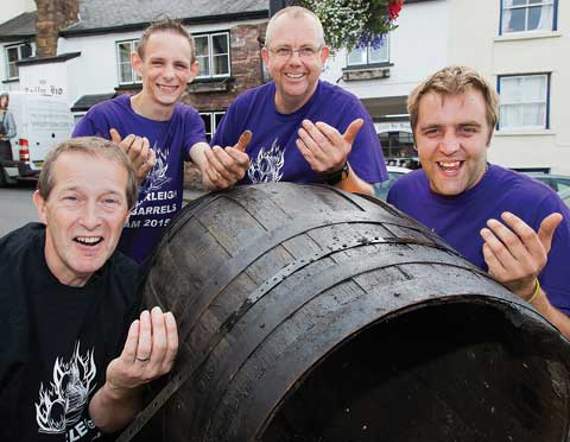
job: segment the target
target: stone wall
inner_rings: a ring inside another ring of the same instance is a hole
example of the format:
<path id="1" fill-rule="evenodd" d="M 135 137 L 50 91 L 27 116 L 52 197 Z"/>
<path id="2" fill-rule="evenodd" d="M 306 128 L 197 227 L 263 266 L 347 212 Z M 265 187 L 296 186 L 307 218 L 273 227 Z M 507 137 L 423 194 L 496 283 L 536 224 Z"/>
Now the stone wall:
<path id="1" fill-rule="evenodd" d="M 36 14 L 36 52 L 38 57 L 48 57 L 57 55 L 57 43 L 59 31 L 77 21 L 79 12 L 79 0 L 35 0 L 37 9 Z"/>

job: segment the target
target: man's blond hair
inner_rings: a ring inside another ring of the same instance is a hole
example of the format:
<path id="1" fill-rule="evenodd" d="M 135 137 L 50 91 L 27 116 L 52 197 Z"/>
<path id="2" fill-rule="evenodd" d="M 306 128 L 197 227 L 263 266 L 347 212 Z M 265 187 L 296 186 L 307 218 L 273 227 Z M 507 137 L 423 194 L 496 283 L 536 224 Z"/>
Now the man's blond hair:
<path id="1" fill-rule="evenodd" d="M 431 92 L 444 96 L 451 96 L 463 94 L 470 90 L 475 90 L 480 91 L 485 101 L 486 111 L 486 118 L 489 128 L 488 143 L 490 142 L 493 132 L 498 120 L 499 110 L 499 98 L 496 91 L 480 73 L 470 67 L 458 65 L 453 65 L 441 69 L 417 86 L 410 94 L 407 101 L 407 107 L 410 118 L 412 129 L 414 133 L 418 122 L 419 114 L 419 108 L 422 97 Z"/>

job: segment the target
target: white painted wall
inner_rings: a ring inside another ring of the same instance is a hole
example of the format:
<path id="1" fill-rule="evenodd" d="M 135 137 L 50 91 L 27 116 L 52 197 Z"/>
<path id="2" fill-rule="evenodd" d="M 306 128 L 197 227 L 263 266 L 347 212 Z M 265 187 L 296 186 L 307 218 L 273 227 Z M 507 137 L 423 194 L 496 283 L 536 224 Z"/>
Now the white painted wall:
<path id="1" fill-rule="evenodd" d="M 414 86 L 434 71 L 446 65 L 449 58 L 448 52 L 449 30 L 449 0 L 436 0 L 426 2 L 405 4 L 398 22 L 400 26 L 390 34 L 390 62 L 394 64 L 390 69 L 390 77 L 382 79 L 353 81 L 345 81 L 341 80 L 342 70 L 347 64 L 347 55 L 346 50 L 341 50 L 329 60 L 321 78 L 333 83 L 337 83 L 343 87 L 353 92 L 360 98 L 386 97 L 393 96 L 407 96 Z"/>
<path id="2" fill-rule="evenodd" d="M 509 167 L 525 168 L 538 167 L 550 167 L 553 173 L 570 174 L 570 110 L 567 101 L 570 96 L 570 2 L 565 0 L 558 1 L 558 32 L 513 34 L 499 35 L 500 5 L 499 0 L 478 0 L 476 9 L 472 0 L 453 0 L 451 9 L 449 53 L 451 62 L 470 65 L 480 70 L 496 86 L 497 75 L 506 74 L 552 72 L 551 83 L 550 130 L 544 130 L 528 132 L 520 131 L 500 131 L 496 133 L 489 151 L 490 161 Z"/>

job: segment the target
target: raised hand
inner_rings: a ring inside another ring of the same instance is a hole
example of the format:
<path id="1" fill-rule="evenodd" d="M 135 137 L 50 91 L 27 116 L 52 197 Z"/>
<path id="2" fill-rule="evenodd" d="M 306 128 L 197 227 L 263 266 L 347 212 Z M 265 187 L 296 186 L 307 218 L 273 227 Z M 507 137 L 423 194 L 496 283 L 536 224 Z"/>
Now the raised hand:
<path id="1" fill-rule="evenodd" d="M 496 279 L 504 284 L 523 299 L 528 300 L 534 292 L 537 278 L 547 262 L 548 256 L 555 231 L 562 220 L 562 214 L 554 213 L 546 217 L 542 222 L 537 233 L 520 218 L 509 212 L 504 212 L 501 216 L 503 222 L 493 219 L 488 220 L 487 227 L 482 229 L 480 233 L 484 240 L 483 249 L 484 258 L 489 268 L 489 273 Z"/>
<path id="2" fill-rule="evenodd" d="M 238 141 L 235 145 L 224 148 L 217 146 L 204 150 L 206 160 L 201 168 L 203 184 L 206 189 L 224 189 L 230 187 L 243 178 L 249 166 L 249 157 L 245 151 L 252 138 L 252 131 L 246 130 L 241 135 Z"/>
<path id="3" fill-rule="evenodd" d="M 106 374 L 106 381 L 110 389 L 128 394 L 128 391 L 153 380 L 169 372 L 173 365 L 178 350 L 178 336 L 176 322 L 171 312 L 163 313 L 159 307 L 154 307 L 150 312 L 146 310 L 141 313 L 140 318 L 132 323 L 121 355 L 109 364 Z"/>
<path id="4" fill-rule="evenodd" d="M 296 142 L 298 148 L 303 156 L 315 172 L 320 173 L 330 173 L 340 170 L 346 162 L 355 139 L 364 124 L 363 119 L 359 118 L 350 123 L 343 135 L 335 128 L 323 122 L 312 123 L 310 120 L 304 120 L 301 127 L 298 132 L 299 137 Z"/>
<path id="5" fill-rule="evenodd" d="M 140 184 L 144 180 L 149 172 L 154 166 L 156 163 L 156 155 L 154 151 L 150 146 L 149 140 L 145 137 L 141 137 L 131 134 L 122 139 L 117 129 L 111 128 L 109 132 L 112 141 L 116 144 L 120 146 L 129 157 L 135 169 L 137 180 Z"/>

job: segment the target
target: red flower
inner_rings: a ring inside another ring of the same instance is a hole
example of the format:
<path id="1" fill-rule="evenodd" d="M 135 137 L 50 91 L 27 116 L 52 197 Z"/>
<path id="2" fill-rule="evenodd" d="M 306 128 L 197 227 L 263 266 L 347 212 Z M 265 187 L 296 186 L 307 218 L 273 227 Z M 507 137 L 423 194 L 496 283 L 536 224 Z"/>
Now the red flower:
<path id="1" fill-rule="evenodd" d="M 403 5 L 404 1 L 405 0 L 391 0 L 389 4 L 388 5 L 388 14 L 390 21 L 394 20 L 398 17 Z"/>

